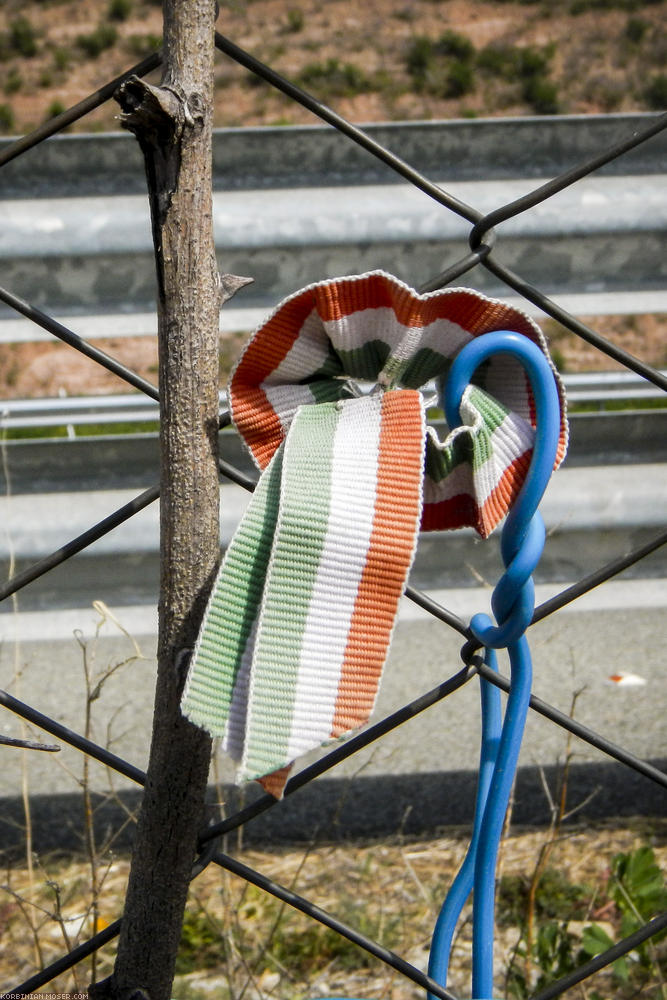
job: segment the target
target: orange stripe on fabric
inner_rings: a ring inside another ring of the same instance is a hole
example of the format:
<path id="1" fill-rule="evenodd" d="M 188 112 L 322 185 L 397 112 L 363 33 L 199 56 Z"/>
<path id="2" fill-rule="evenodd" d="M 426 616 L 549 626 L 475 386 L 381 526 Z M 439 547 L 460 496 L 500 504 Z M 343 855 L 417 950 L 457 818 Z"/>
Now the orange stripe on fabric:
<path id="1" fill-rule="evenodd" d="M 335 283 L 319 286 L 315 290 L 318 313 L 324 321 L 336 321 L 364 309 L 385 307 L 393 309 L 399 322 L 409 327 L 426 325 L 438 319 L 446 319 L 459 325 L 472 334 L 477 335 L 509 327 L 537 342 L 536 329 L 525 315 L 508 304 L 490 302 L 465 289 L 440 292 L 435 296 L 419 297 L 413 290 L 403 287 L 383 274 L 372 274 L 359 279 L 338 279 Z"/>
<path id="2" fill-rule="evenodd" d="M 230 384 L 232 410 L 234 421 L 261 469 L 265 468 L 284 436 L 282 425 L 268 399 L 260 386 L 285 358 L 300 335 L 303 324 L 314 308 L 314 298 L 311 291 L 305 291 L 288 302 L 267 322 L 250 342 L 241 357 Z"/>
<path id="3" fill-rule="evenodd" d="M 336 737 L 363 724 L 372 710 L 394 623 L 396 612 L 416 543 L 415 532 L 420 509 L 424 446 L 421 403 L 418 392 L 403 391 L 385 393 L 382 407 L 375 512 L 367 556 L 358 591 L 343 662 L 332 726 L 332 736 Z"/>
<path id="4" fill-rule="evenodd" d="M 260 469 L 264 470 L 285 436 L 282 424 L 262 389 L 246 387 L 235 399 L 233 410 L 234 421 L 246 444 L 251 451 Z"/>
<path id="5" fill-rule="evenodd" d="M 503 474 L 499 482 L 490 494 L 481 509 L 481 526 L 480 533 L 483 537 L 487 537 L 493 529 L 508 512 L 515 501 L 527 475 L 532 455 L 532 449 L 529 449 L 513 461 Z M 565 445 L 564 436 L 561 434 L 555 468 L 564 457 Z"/>
<path id="6" fill-rule="evenodd" d="M 277 799 L 282 799 L 285 785 L 289 777 L 293 765 L 291 763 L 269 774 L 257 779 L 259 783 L 265 791 L 273 796 Z"/>
<path id="7" fill-rule="evenodd" d="M 528 470 L 532 454 L 532 448 L 515 459 L 503 473 L 498 483 L 491 492 L 482 506 L 480 512 L 480 533 L 483 537 L 487 537 L 493 529 L 506 514 L 518 495 Z"/>

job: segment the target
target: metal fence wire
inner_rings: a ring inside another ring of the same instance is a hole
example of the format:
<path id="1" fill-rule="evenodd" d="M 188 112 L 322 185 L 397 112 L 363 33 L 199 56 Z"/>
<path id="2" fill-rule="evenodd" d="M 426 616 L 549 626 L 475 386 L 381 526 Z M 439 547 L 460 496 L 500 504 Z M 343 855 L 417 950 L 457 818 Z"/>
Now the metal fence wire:
<path id="1" fill-rule="evenodd" d="M 508 286 L 596 348 L 666 392 L 667 377 L 588 327 L 503 263 L 501 224 L 527 211 L 654 136 L 667 126 L 667 114 L 651 116 L 644 127 L 589 161 L 578 164 L 524 196 L 486 215 L 457 199 L 331 109 L 216 32 L 216 45 L 220 52 L 306 108 L 432 198 L 444 210 L 454 213 L 469 223 L 468 250 L 459 261 L 421 287 L 421 293 L 442 288 L 478 266 L 486 268 Z M 219 839 L 275 805 L 276 800 L 266 793 L 233 815 L 209 827 L 201 835 L 199 856 L 193 870 L 193 879 L 211 863 L 228 870 L 347 938 L 434 996 L 452 1000 L 453 995 L 408 962 L 299 895 L 218 849 Z M 459 634 L 463 641 L 463 666 L 443 683 L 374 724 L 289 780 L 284 796 L 291 795 L 350 756 L 448 696 L 478 675 L 507 692 L 511 684 L 480 661 L 469 627 L 452 612 L 410 586 L 406 596 Z M 13 577 L 0 588 L 0 600 L 4 600 L 87 547 L 157 499 L 160 490 L 156 485 L 59 549 Z M 7 147 L 0 156 L 0 167 L 66 128 L 109 99 L 124 80 L 133 75 L 144 76 L 159 66 L 162 57 L 156 52 L 73 107 Z M 87 342 L 43 312 L 0 287 L 1 301 L 155 400 L 157 389 L 112 357 Z M 142 785 L 146 775 L 138 768 L 2 690 L 1 705 L 46 732 Z M 622 747 L 566 715 L 534 695 L 530 698 L 530 709 L 661 787 L 667 789 L 667 775 Z M 532 624 L 541 621 L 646 557 L 667 542 L 667 529 L 652 540 L 602 566 L 536 608 Z M 667 927 L 667 912 L 660 914 L 614 946 L 533 995 L 532 1000 L 551 1000 L 609 965 Z M 35 975 L 8 990 L 3 1000 L 28 995 L 85 959 L 119 934 L 119 919 Z M 255 484 L 240 470 L 221 460 L 221 475 L 251 491 Z"/>

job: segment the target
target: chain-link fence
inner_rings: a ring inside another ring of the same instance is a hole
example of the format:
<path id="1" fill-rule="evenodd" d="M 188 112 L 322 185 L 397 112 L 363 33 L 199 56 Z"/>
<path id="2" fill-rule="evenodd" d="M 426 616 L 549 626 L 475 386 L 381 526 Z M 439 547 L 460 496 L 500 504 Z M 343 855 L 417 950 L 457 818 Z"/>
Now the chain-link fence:
<path id="1" fill-rule="evenodd" d="M 575 318 L 503 262 L 503 223 L 533 208 L 657 134 L 667 126 L 667 114 L 648 117 L 645 125 L 625 140 L 601 152 L 588 162 L 580 163 L 522 197 L 486 215 L 452 195 L 332 110 L 218 33 L 215 41 L 219 51 L 297 102 L 340 133 L 342 142 L 352 141 L 430 197 L 445 212 L 453 212 L 469 224 L 468 247 L 460 260 L 421 286 L 421 292 L 442 288 L 476 268 L 486 268 L 507 286 L 602 352 L 665 392 L 667 385 L 665 376 Z M 193 871 L 193 879 L 211 864 L 235 874 L 347 938 L 431 994 L 449 1000 L 453 995 L 411 964 L 314 904 L 219 849 L 220 838 L 272 807 L 277 801 L 267 793 L 233 815 L 212 825 L 200 835 L 201 852 Z M 467 623 L 424 593 L 408 586 L 406 596 L 462 637 L 465 664 L 444 682 L 369 727 L 290 779 L 284 792 L 287 797 L 474 679 L 480 676 L 507 692 L 510 682 L 480 661 Z M 13 577 L 0 588 L 0 600 L 4 600 L 79 553 L 158 498 L 160 489 L 156 485 L 59 549 Z M 8 289 L 0 288 L 1 301 L 153 399 L 158 399 L 157 388 Z M 120 84 L 132 74 L 144 76 L 160 65 L 160 54 L 155 54 L 40 128 L 8 146 L 0 156 L 0 167 L 55 135 L 113 96 Z M 5 692 L 0 692 L 0 702 L 8 710 L 141 785 L 146 777 L 140 769 Z M 658 789 L 667 787 L 667 774 L 533 695 L 529 708 L 569 733 L 653 782 Z M 534 610 L 533 624 L 558 614 L 566 606 L 645 558 L 667 542 L 667 529 L 642 546 L 597 568 Z M 532 1000 L 550 1000 L 605 968 L 667 928 L 667 912 L 656 916 L 631 935 L 534 995 Z M 13 997 L 26 995 L 45 985 L 104 946 L 119 934 L 119 919 L 46 968 L 6 992 Z M 252 491 L 254 483 L 240 470 L 221 460 L 220 475 Z"/>

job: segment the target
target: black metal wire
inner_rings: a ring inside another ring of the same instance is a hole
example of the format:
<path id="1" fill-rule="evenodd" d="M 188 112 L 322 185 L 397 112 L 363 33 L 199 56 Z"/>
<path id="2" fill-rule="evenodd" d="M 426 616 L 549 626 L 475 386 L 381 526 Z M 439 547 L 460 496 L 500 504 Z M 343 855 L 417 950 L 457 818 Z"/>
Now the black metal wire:
<path id="1" fill-rule="evenodd" d="M 530 696 L 530 708 L 588 744 L 602 751 L 609 756 L 667 789 L 667 775 L 595 731 L 547 703 L 534 694 Z M 511 687 L 509 679 L 491 670 L 479 657 L 475 657 L 474 662 L 478 672 L 486 679 L 507 693 Z"/>
<path id="2" fill-rule="evenodd" d="M 351 139 L 412 184 L 444 207 L 473 223 L 482 219 L 482 214 L 456 197 L 445 191 L 398 156 L 388 150 L 359 128 L 348 121 L 326 105 L 216 31 L 215 40 L 218 49 L 301 105 Z"/>
<path id="3" fill-rule="evenodd" d="M 667 379 L 662 374 L 604 338 L 568 313 L 536 288 L 496 260 L 491 250 L 493 246 L 493 231 L 488 225 L 495 213 L 484 215 L 442 189 L 400 158 L 387 150 L 365 133 L 314 97 L 217 32 L 215 36 L 217 48 L 351 139 L 444 207 L 473 223 L 470 239 L 472 253 L 481 248 L 482 236 L 485 242 L 484 255 L 478 261 L 471 256 L 465 259 L 460 270 L 455 264 L 451 277 L 444 271 L 449 282 L 469 270 L 478 262 L 549 315 L 568 326 L 592 345 L 666 391 Z M 661 131 L 667 124 L 667 115 L 662 115 L 638 135 L 634 134 L 582 165 L 565 172 L 524 198 L 535 198 L 536 205 L 545 198 L 544 189 L 548 188 L 554 194 Z M 448 283 L 440 277 L 422 286 L 422 291 L 432 290 Z"/>
<path id="4" fill-rule="evenodd" d="M 465 667 L 452 677 L 360 733 L 341 744 L 317 761 L 305 768 L 286 783 L 282 796 L 286 798 L 359 751 L 411 719 L 462 687 L 476 673 L 472 667 Z M 204 843 L 211 838 L 227 834 L 276 805 L 277 801 L 272 795 L 264 794 L 234 815 L 209 827 L 199 840 Z"/>
<path id="5" fill-rule="evenodd" d="M 505 283 L 541 309 L 546 314 L 557 320 L 576 334 L 603 353 L 629 368 L 661 389 L 667 392 L 667 378 L 660 372 L 600 335 L 568 312 L 534 286 L 522 278 L 508 267 L 500 263 L 493 252 L 486 255 L 482 264 Z"/>
<path id="6" fill-rule="evenodd" d="M 79 945 L 57 960 L 16 987 L 14 987 L 1 997 L 0 1000 L 16 1000 L 16 998 L 28 996 L 41 987 L 51 982 L 57 976 L 69 970 L 119 935 L 122 921 L 118 919 L 96 934 L 87 941 Z"/>
<path id="7" fill-rule="evenodd" d="M 37 308 L 0 286 L 0 299 L 27 318 L 123 380 L 155 400 L 159 400 L 158 389 L 114 358 L 94 346 Z"/>
<path id="8" fill-rule="evenodd" d="M 4 585 L 0 587 L 0 602 L 66 561 L 86 548 L 156 500 L 159 495 L 159 487 L 152 487 L 59 549 L 15 575 Z"/>
<path id="9" fill-rule="evenodd" d="M 486 233 L 488 242 L 481 244 L 443 272 L 420 285 L 418 291 L 422 294 L 438 290 L 445 287 L 475 267 L 483 261 L 491 250 L 495 241 L 493 232 Z"/>
<path id="10" fill-rule="evenodd" d="M 0 689 L 0 704 L 15 714 L 72 747 L 141 785 L 145 785 L 146 773 L 115 754 L 32 707 L 4 690 Z"/>
<path id="11" fill-rule="evenodd" d="M 69 109 L 50 119 L 28 134 L 22 136 L 0 153 L 0 167 L 47 139 L 57 134 L 100 106 L 112 97 L 119 86 L 132 76 L 144 77 L 161 64 L 162 56 L 159 51 L 150 55 Z"/>
<path id="12" fill-rule="evenodd" d="M 410 980 L 442 1000 L 458 1000 L 455 996 L 429 977 L 396 954 L 380 945 L 357 930 L 347 925 L 308 900 L 258 872 L 234 858 L 219 852 L 214 857 L 214 862 L 218 865 L 284 902 L 356 944 Z"/>
<path id="13" fill-rule="evenodd" d="M 649 939 L 667 927 L 667 911 L 655 917 L 641 928 L 575 970 L 545 988 L 533 996 L 530 1000 L 551 1000 L 563 994 L 566 990 L 588 978 L 630 952 Z"/>
<path id="14" fill-rule="evenodd" d="M 667 543 L 667 529 L 653 539 L 629 553 L 606 564 L 558 594 L 544 602 L 535 609 L 531 624 L 537 623 L 581 597 L 603 583 L 610 580 L 649 555 Z"/>
<path id="15" fill-rule="evenodd" d="M 667 113 L 657 116 L 646 128 L 634 131 L 632 135 L 587 161 L 568 170 L 523 196 L 496 209 L 474 224 L 470 233 L 469 242 L 472 249 L 480 245 L 488 232 L 498 225 L 534 207 L 638 146 L 667 127 Z"/>

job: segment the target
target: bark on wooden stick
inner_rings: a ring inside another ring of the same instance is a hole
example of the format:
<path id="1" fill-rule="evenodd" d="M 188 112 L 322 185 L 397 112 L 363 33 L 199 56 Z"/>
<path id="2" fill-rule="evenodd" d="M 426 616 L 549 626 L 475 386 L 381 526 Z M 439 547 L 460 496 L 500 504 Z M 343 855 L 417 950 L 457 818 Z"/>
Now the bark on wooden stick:
<path id="1" fill-rule="evenodd" d="M 133 78 L 118 92 L 122 124 L 136 134 L 144 154 L 151 207 L 157 273 L 161 411 L 161 570 L 157 685 L 152 740 L 145 792 L 138 826 L 116 964 L 112 976 L 89 991 L 92 998 L 169 1000 L 188 886 L 204 815 L 204 803 L 210 756 L 210 738 L 181 717 L 179 705 L 183 680 L 180 653 L 193 645 L 217 564 L 219 514 L 217 462 L 218 397 L 218 315 L 222 297 L 212 233 L 211 126 L 215 8 L 213 0 L 164 0 L 164 74 L 159 88 Z"/>

